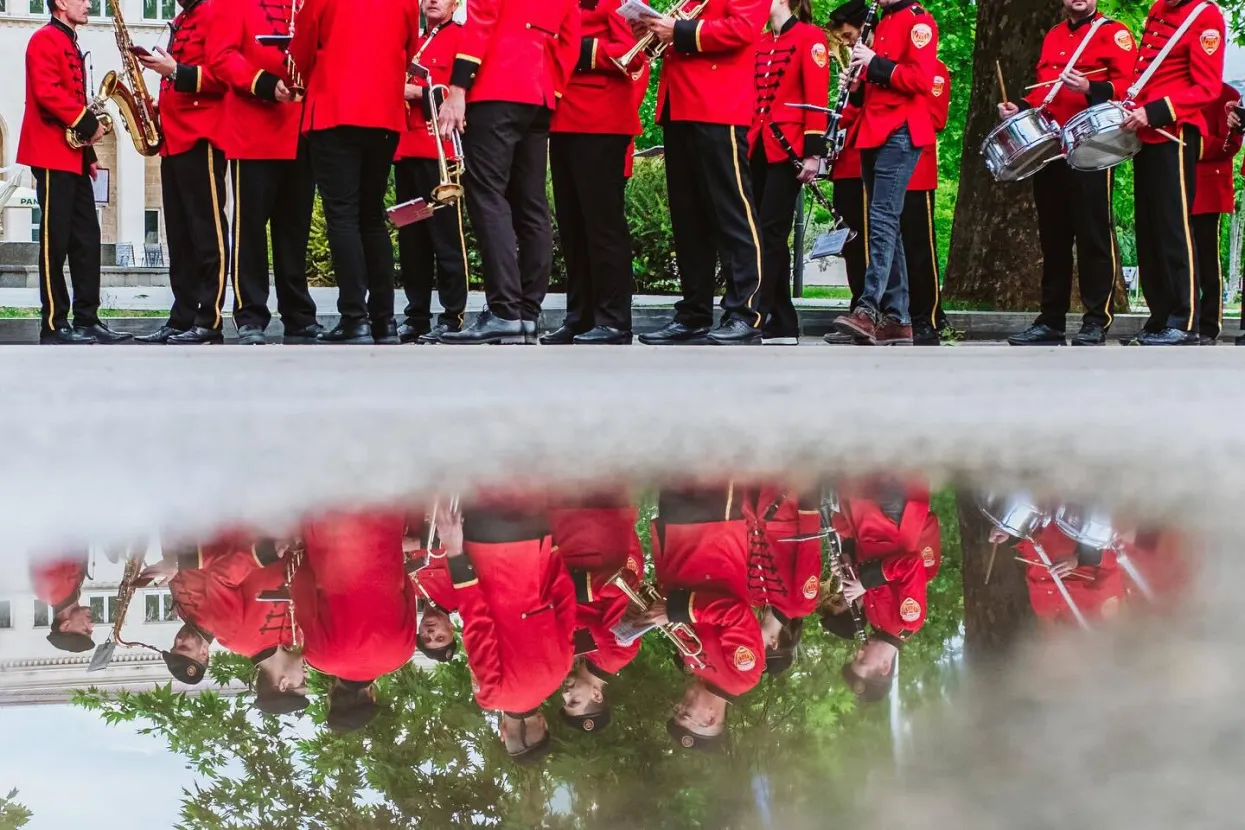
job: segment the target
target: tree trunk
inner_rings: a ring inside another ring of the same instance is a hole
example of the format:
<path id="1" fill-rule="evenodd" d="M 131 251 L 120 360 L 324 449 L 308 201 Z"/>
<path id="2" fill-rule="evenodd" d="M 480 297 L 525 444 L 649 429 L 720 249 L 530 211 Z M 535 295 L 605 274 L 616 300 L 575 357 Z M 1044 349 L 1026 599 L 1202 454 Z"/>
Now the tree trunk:
<path id="1" fill-rule="evenodd" d="M 995 61 L 1001 66 L 1009 98 L 1017 101 L 1032 78 L 1045 33 L 1060 20 L 1060 4 L 1044 0 L 993 0 L 978 3 L 971 98 L 965 127 L 958 194 L 944 289 L 945 297 L 991 308 L 1018 309 L 1037 308 L 1039 300 L 1041 258 L 1031 181 L 1000 185 L 990 175 L 979 152 L 980 144 L 998 122 L 997 104 L 1001 100 Z"/>
<path id="2" fill-rule="evenodd" d="M 1032 627 L 1034 616 L 1022 567 L 1014 559 L 1013 540 L 1000 544 L 994 557 L 993 568 L 989 567 L 992 547 L 988 540 L 992 527 L 977 507 L 978 499 L 975 493 L 959 490 L 957 499 L 963 556 L 964 619 L 965 625 L 965 656 L 970 663 L 992 662 L 996 657 L 1005 657 L 1018 638 Z M 989 584 L 985 582 L 987 570 L 991 571 Z"/>

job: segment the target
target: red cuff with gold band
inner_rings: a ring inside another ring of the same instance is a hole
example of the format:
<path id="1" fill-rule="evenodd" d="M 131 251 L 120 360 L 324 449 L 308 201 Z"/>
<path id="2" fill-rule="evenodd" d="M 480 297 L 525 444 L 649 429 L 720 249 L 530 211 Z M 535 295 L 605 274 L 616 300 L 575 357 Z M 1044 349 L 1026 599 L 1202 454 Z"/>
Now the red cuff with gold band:
<path id="1" fill-rule="evenodd" d="M 256 75 L 251 85 L 251 93 L 260 99 L 275 103 L 277 101 L 276 94 L 276 89 L 277 85 L 280 80 L 276 75 L 261 69 Z"/>
<path id="2" fill-rule="evenodd" d="M 187 93 L 199 93 L 202 82 L 202 72 L 201 67 L 178 64 L 173 83 L 173 89 L 178 92 Z"/>
<path id="3" fill-rule="evenodd" d="M 84 141 L 91 139 L 98 128 L 99 122 L 95 114 L 88 109 L 84 107 L 78 118 L 69 127 Z"/>
<path id="4" fill-rule="evenodd" d="M 589 72 L 594 71 L 597 67 L 597 58 L 599 47 L 599 39 L 592 37 L 583 37 L 581 41 L 580 57 L 576 67 L 576 71 L 581 72 Z"/>
<path id="5" fill-rule="evenodd" d="M 451 75 L 450 85 L 469 91 L 475 82 L 481 63 L 481 59 L 465 54 L 458 54 L 455 58 Z"/>
<path id="6" fill-rule="evenodd" d="M 581 569 L 571 569 L 569 572 L 575 588 L 576 601 L 579 603 L 591 603 L 594 599 L 591 581 L 591 572 Z"/>

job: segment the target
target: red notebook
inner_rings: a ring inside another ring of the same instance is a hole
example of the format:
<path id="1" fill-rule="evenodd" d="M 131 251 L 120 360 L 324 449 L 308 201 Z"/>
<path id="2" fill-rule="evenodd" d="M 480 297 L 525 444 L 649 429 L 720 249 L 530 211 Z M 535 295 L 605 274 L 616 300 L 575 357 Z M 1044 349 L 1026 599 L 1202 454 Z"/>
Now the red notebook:
<path id="1" fill-rule="evenodd" d="M 418 222 L 423 221 L 433 216 L 434 210 L 422 197 L 392 207 L 387 210 L 388 217 L 395 226 L 400 228 Z"/>

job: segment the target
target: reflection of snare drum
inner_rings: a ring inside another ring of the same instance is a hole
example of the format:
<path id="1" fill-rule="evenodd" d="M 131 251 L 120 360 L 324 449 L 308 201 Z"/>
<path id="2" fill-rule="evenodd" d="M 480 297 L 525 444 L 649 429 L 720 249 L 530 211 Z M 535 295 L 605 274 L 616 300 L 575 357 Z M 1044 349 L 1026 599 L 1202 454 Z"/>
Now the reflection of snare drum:
<path id="1" fill-rule="evenodd" d="M 997 181 L 1004 182 L 1018 181 L 1033 175 L 1049 163 L 1059 158 L 1061 153 L 1058 124 L 1041 109 L 1028 109 L 1015 114 L 998 125 L 988 136 L 982 144 L 981 153 L 985 158 L 986 166 Z"/>
<path id="2" fill-rule="evenodd" d="M 1110 515 L 1103 510 L 1068 505 L 1064 505 L 1057 510 L 1054 517 L 1054 522 L 1061 532 L 1077 543 L 1098 550 L 1116 546 L 1117 536 Z"/>
<path id="3" fill-rule="evenodd" d="M 1135 132 L 1129 132 L 1122 129 L 1127 112 L 1116 103 L 1105 103 L 1086 109 L 1070 119 L 1062 130 L 1062 147 L 1070 167 L 1084 171 L 1096 171 L 1111 168 L 1137 155 L 1143 144 Z"/>
<path id="4" fill-rule="evenodd" d="M 985 518 L 995 527 L 1011 536 L 1022 539 L 1030 537 L 1050 523 L 1050 516 L 1031 495 L 1026 493 L 1006 494 L 992 494 L 985 495 L 980 505 L 980 509 Z"/>

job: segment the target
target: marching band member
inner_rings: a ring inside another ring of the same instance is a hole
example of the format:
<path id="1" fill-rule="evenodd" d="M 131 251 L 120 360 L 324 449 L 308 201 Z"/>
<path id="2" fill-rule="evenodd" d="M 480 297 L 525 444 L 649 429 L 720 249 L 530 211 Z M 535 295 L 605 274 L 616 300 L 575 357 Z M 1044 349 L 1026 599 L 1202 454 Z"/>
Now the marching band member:
<path id="1" fill-rule="evenodd" d="M 928 483 L 906 484 L 893 479 L 879 479 L 844 488 L 840 512 L 835 514 L 834 525 L 844 541 L 854 547 L 858 580 L 843 579 L 843 595 L 847 602 L 861 601 L 871 632 L 851 662 L 843 666 L 843 677 L 861 702 L 875 702 L 887 696 L 893 684 L 896 659 L 905 642 L 923 626 L 927 610 L 927 584 L 937 572 L 941 547 L 938 517 L 931 509 Z"/>
<path id="2" fill-rule="evenodd" d="M 167 323 L 153 333 L 135 338 L 141 343 L 190 345 L 223 343 L 222 314 L 228 266 L 227 240 L 228 226 L 224 205 L 225 198 L 226 162 L 217 137 L 226 87 L 205 68 L 207 31 L 213 0 L 179 0 L 183 10 L 172 20 L 169 47 L 136 57 L 143 66 L 161 75 L 158 111 L 164 141 L 160 149 L 162 201 L 169 252 L 169 280 L 174 299 Z"/>
<path id="3" fill-rule="evenodd" d="M 1081 329 L 1072 341 L 1074 345 L 1103 345 L 1112 319 L 1111 309 L 1117 260 L 1112 234 L 1111 171 L 1076 171 L 1061 159 L 1046 166 L 1033 177 L 1043 259 L 1042 284 L 1042 311 L 1033 326 L 1007 339 L 1012 346 L 1066 344 L 1066 320 L 1071 300 L 1074 249 L 1082 302 L 1085 308 Z M 1066 19 L 1046 34 L 1036 72 L 1038 84 L 1020 104 L 1005 102 L 999 106 L 1000 117 L 1007 119 L 1024 108 L 1039 107 L 1049 94 L 1051 84 L 1062 79 L 1062 86 L 1047 110 L 1060 126 L 1090 106 L 1124 98 L 1132 78 L 1137 53 L 1132 35 L 1124 25 L 1104 18 L 1097 10 L 1097 0 L 1063 0 Z M 1099 20 L 1103 20 L 1074 67 L 1068 70 L 1068 62 Z"/>
<path id="4" fill-rule="evenodd" d="M 869 251 L 864 290 L 856 308 L 833 323 L 838 330 L 857 338 L 858 343 L 884 345 L 911 345 L 912 329 L 909 314 L 909 281 L 900 231 L 900 219 L 909 181 L 919 157 L 936 143 L 934 119 L 927 101 L 936 71 L 938 35 L 935 19 L 913 0 L 879 0 L 884 11 L 876 29 L 872 47 L 858 41 L 854 47 L 852 66 L 859 70 L 864 93 L 855 144 L 862 153 L 863 174 L 868 202 Z"/>
<path id="5" fill-rule="evenodd" d="M 1223 294 L 1224 290 L 1220 252 L 1220 233 L 1224 215 L 1235 211 L 1234 160 L 1242 145 L 1242 133 L 1230 126 L 1229 113 L 1240 101 L 1240 93 L 1224 82 L 1218 98 L 1204 109 L 1203 114 L 1208 130 L 1197 166 L 1197 186 L 1191 218 L 1200 292 L 1198 331 L 1201 345 L 1215 345 L 1222 330 Z"/>
<path id="6" fill-rule="evenodd" d="M 403 324 L 398 327 L 399 342 L 437 343 L 444 332 L 462 330 L 468 293 L 468 263 L 462 217 L 461 199 L 452 209 L 442 209 L 423 222 L 412 223 L 398 228 L 398 248 L 403 286 L 408 303 Z M 429 86 L 448 86 L 454 58 L 459 48 L 463 28 L 455 18 L 459 0 L 424 0 L 423 7 L 427 28 L 413 62 L 429 70 L 430 80 L 416 79 L 405 88 L 408 107 L 408 127 L 400 137 L 394 163 L 395 198 L 399 204 L 418 198 L 426 199 L 440 182 L 436 127 L 428 118 L 428 102 L 424 101 Z M 434 327 L 431 318 L 431 297 L 434 284 L 443 310 Z M 452 147 L 443 141 L 447 159 L 451 157 Z"/>
<path id="7" fill-rule="evenodd" d="M 46 0 L 52 19 L 33 35 L 27 47 L 25 61 L 26 103 L 16 161 L 31 168 L 42 218 L 39 230 L 39 261 L 41 312 L 40 345 L 112 344 L 131 339 L 131 335 L 112 331 L 99 320 L 100 290 L 100 232 L 92 185 L 99 172 L 93 145 L 103 138 L 106 130 L 94 112 L 89 109 L 85 62 L 77 40 L 77 28 L 88 23 L 89 7 L 87 0 Z M 73 327 L 69 325 L 70 297 L 63 274 L 67 258 L 73 290 Z M 68 133 L 72 133 L 79 147 L 69 146 Z"/>
<path id="8" fill-rule="evenodd" d="M 794 218 L 793 208 L 804 184 L 814 183 L 826 150 L 827 114 L 788 107 L 790 103 L 808 103 L 823 106 L 829 95 L 829 53 L 825 33 L 812 22 L 811 0 L 772 0 L 768 30 L 757 45 L 755 73 L 756 107 L 748 136 L 752 183 L 759 217 L 762 252 L 761 287 L 758 300 L 763 345 L 798 345 L 800 322 L 791 298 L 791 253 L 788 242 Z"/>
<path id="9" fill-rule="evenodd" d="M 57 649 L 72 653 L 82 653 L 95 647 L 92 637 L 94 625 L 90 607 L 80 603 L 82 585 L 87 575 L 88 555 L 83 553 L 30 563 L 30 577 L 36 598 L 52 607 L 48 642 Z"/>
<path id="10" fill-rule="evenodd" d="M 938 147 L 936 143 L 921 154 L 910 181 L 901 218 L 901 234 L 909 273 L 910 291 L 910 315 L 913 325 L 913 344 L 920 346 L 941 346 L 940 332 L 949 326 L 941 305 L 941 292 L 934 218 L 935 198 L 938 186 Z M 941 60 L 935 62 L 935 72 L 928 99 L 936 132 L 941 133 L 945 128 L 949 117 L 951 82 L 949 71 Z"/>
<path id="11" fill-rule="evenodd" d="M 400 134 L 406 126 L 405 79 L 410 58 L 416 53 L 420 32 L 419 0 L 404 0 L 351 7 L 349 11 L 333 0 L 308 0 L 299 14 L 289 53 L 307 85 L 303 124 L 316 184 L 323 205 L 328 243 L 338 286 L 339 324 L 316 339 L 322 344 L 399 344 L 394 311 L 393 255 L 384 206 L 391 165 Z"/>
<path id="12" fill-rule="evenodd" d="M 322 328 L 316 321 L 316 309 L 307 286 L 306 261 L 315 191 L 309 157 L 299 136 L 303 108 L 285 56 L 280 49 L 260 43 L 256 38 L 289 35 L 293 0 L 212 0 L 208 45 L 208 71 L 228 87 L 218 137 L 231 167 L 233 203 L 231 264 L 235 320 L 241 345 L 264 345 L 271 316 L 269 309 L 269 229 L 271 233 L 272 273 L 286 344 L 313 344 Z"/>
<path id="13" fill-rule="evenodd" d="M 644 578 L 644 554 L 636 530 L 638 510 L 626 494 L 618 493 L 551 508 L 549 516 L 553 542 L 571 577 L 576 597 L 576 664 L 562 686 L 563 705 L 560 711 L 564 724 L 586 732 L 599 731 L 609 725 L 611 714 L 606 691 L 610 679 L 636 657 L 640 648 L 639 638 L 628 646 L 619 645 L 612 631 L 632 609 L 631 599 L 609 580 L 617 573 L 633 588 Z"/>
<path id="14" fill-rule="evenodd" d="M 854 142 L 854 126 L 859 117 L 859 105 L 849 102 L 844 111 L 840 126 L 847 139 L 832 167 L 833 205 L 848 227 L 856 231 L 855 235 L 845 243 L 841 254 L 851 295 L 849 311 L 854 310 L 863 291 L 867 258 L 868 223 L 860 153 Z M 849 0 L 831 12 L 829 27 L 839 44 L 854 47 L 867 14 L 868 4 L 865 0 Z M 823 335 L 826 342 L 838 345 L 854 343 L 854 337 L 835 331 Z M 839 51 L 835 49 L 840 73 L 849 70 Z"/>
<path id="15" fill-rule="evenodd" d="M 540 338 L 544 345 L 603 345 L 628 344 L 632 341 L 631 310 L 633 287 L 631 239 L 625 213 L 625 191 L 634 137 L 642 132 L 638 109 L 648 84 L 649 69 L 642 56 L 624 69 L 616 64 L 636 43 L 618 9 L 621 0 L 578 0 L 581 23 L 581 48 L 577 65 L 552 120 L 550 144 L 551 171 L 561 244 L 567 267 L 567 315 L 561 327 Z"/>
<path id="16" fill-rule="evenodd" d="M 757 296 L 761 282 L 761 245 L 747 153 L 747 137 L 755 102 L 755 88 L 750 75 L 755 69 L 755 48 L 767 18 L 771 0 L 707 0 L 696 20 L 680 20 L 667 15 L 632 24 L 637 37 L 652 33 L 666 47 L 657 98 L 656 120 L 663 127 L 667 183 L 683 299 L 675 305 L 674 320 L 656 332 L 640 336 L 642 344 L 671 345 L 707 341 L 714 344 L 753 344 L 760 340 L 761 315 L 757 312 Z M 718 264 L 726 283 L 720 326 L 710 331 Z"/>
<path id="17" fill-rule="evenodd" d="M 766 647 L 766 674 L 775 675 L 783 673 L 793 664 L 805 617 L 818 609 L 822 563 L 821 539 L 793 540 L 794 536 L 815 536 L 820 529 L 820 515 L 816 496 L 766 487 L 759 492 L 756 511 L 752 511 L 753 530 L 750 540 L 747 570 L 749 599 L 751 606 L 762 611 L 761 628 Z"/>
<path id="18" fill-rule="evenodd" d="M 1137 341 L 1143 346 L 1199 345 L 1200 339 L 1194 329 L 1198 316 L 1198 291 L 1190 212 L 1196 196 L 1196 165 L 1208 131 L 1202 111 L 1220 96 L 1224 65 L 1225 22 L 1219 7 L 1190 0 L 1155 0 L 1147 19 L 1135 70 L 1137 78 L 1147 71 L 1174 34 L 1196 10 L 1198 16 L 1137 97 L 1123 127 L 1137 132 L 1144 145 L 1134 161 L 1137 254 L 1142 288 L 1151 315 Z M 1156 130 L 1162 129 L 1179 139 L 1174 142 Z"/>
<path id="19" fill-rule="evenodd" d="M 541 307 L 547 292 L 551 268 L 552 231 L 546 189 L 550 122 L 558 99 L 565 91 L 580 52 L 579 15 L 572 0 L 473 0 L 451 77 L 450 91 L 440 114 L 442 138 L 448 139 L 455 129 L 464 135 L 466 204 L 481 248 L 487 307 L 467 329 L 446 333 L 441 342 L 449 344 L 498 343 L 534 343 Z"/>

